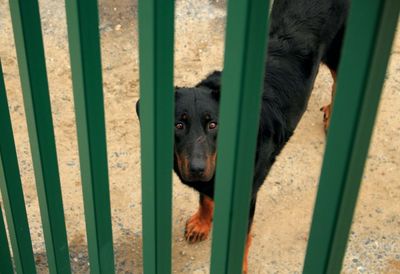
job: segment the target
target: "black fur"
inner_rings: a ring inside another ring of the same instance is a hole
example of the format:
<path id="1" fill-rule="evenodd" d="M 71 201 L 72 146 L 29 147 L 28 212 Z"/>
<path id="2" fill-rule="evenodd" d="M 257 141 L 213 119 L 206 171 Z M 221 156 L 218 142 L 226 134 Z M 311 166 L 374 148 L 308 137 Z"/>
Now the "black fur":
<path id="1" fill-rule="evenodd" d="M 321 62 L 325 63 L 331 70 L 336 71 L 339 63 L 340 51 L 345 28 L 345 23 L 350 2 L 346 0 L 276 0 L 273 5 L 269 35 L 268 55 L 266 62 L 264 85 L 256 154 L 249 227 L 253 219 L 257 194 L 277 156 L 293 133 L 306 108 L 318 69 Z M 187 158 L 190 167 L 195 161 L 206 161 L 206 155 L 211 155 L 216 152 L 217 129 L 209 129 L 210 121 L 218 122 L 219 95 L 221 87 L 221 72 L 216 71 L 192 88 L 177 88 L 175 102 L 175 121 L 178 128 L 175 129 L 175 146 L 174 169 L 183 183 L 212 198 L 214 194 L 214 172 L 204 180 L 200 173 L 193 177 L 183 174 L 179 166 L 179 155 Z"/>

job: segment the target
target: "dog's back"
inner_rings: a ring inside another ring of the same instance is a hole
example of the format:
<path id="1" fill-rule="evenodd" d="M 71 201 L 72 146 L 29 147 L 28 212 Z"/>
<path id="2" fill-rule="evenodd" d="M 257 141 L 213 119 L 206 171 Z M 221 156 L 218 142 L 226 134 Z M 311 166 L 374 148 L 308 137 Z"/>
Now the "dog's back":
<path id="1" fill-rule="evenodd" d="M 290 130 L 294 130 L 306 107 L 309 96 L 321 61 L 326 63 L 331 68 L 336 70 L 340 54 L 340 50 L 349 4 L 349 0 L 276 0 L 273 5 L 269 35 L 268 57 L 266 63 L 264 102 L 278 103 L 286 113 L 285 117 L 292 118 L 286 121 Z"/>
<path id="2" fill-rule="evenodd" d="M 292 134 L 306 109 L 308 101 L 320 63 L 325 62 L 329 68 L 336 71 L 340 55 L 340 51 L 349 5 L 349 0 L 276 0 L 273 6 L 269 34 L 269 44 L 265 70 L 264 87 L 257 151 L 256 162 L 264 162 L 256 167 L 255 171 L 254 194 L 259 189 L 275 158 L 280 152 Z"/>
<path id="3" fill-rule="evenodd" d="M 305 47 L 315 50 L 322 45 L 326 46 L 330 44 L 341 27 L 345 22 L 349 5 L 349 0 L 295 0 L 275 0 L 273 6 L 271 16 L 269 36 L 271 41 L 277 39 L 281 42 L 285 41 L 289 43 L 295 40 L 299 47 Z"/>

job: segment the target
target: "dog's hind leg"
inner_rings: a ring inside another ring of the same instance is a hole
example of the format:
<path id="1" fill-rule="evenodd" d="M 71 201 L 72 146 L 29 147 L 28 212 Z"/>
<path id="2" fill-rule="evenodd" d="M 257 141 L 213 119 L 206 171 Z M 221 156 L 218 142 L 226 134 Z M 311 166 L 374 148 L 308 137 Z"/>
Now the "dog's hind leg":
<path id="1" fill-rule="evenodd" d="M 213 217 L 214 201 L 210 198 L 204 194 L 200 194 L 200 198 L 199 207 L 198 211 L 187 221 L 185 231 L 185 238 L 189 243 L 193 243 L 205 240 L 208 236 L 210 231 Z"/>
<path id="2" fill-rule="evenodd" d="M 243 260 L 242 271 L 245 274 L 247 274 L 248 270 L 248 257 L 249 251 L 251 244 L 252 240 L 251 229 L 254 217 L 256 204 L 256 197 L 253 197 L 251 201 L 249 217 L 248 226 L 248 230 L 246 242 L 245 247 Z"/>
<path id="3" fill-rule="evenodd" d="M 344 35 L 345 29 L 345 25 L 343 25 L 332 41 L 321 61 L 326 64 L 330 70 L 332 75 L 333 81 L 331 96 L 331 103 L 321 108 L 324 114 L 323 121 L 325 132 L 328 130 L 330 123 L 336 89 L 336 77 L 338 69 L 340 63 L 341 51 Z"/>
<path id="4" fill-rule="evenodd" d="M 323 118 L 323 123 L 325 132 L 327 132 L 329 127 L 332 113 L 334 101 L 334 99 L 336 92 L 336 71 L 332 70 L 331 71 L 332 77 L 334 82 L 333 82 L 331 94 L 331 103 L 327 105 L 322 107 L 321 110 L 324 113 Z"/>
<path id="5" fill-rule="evenodd" d="M 250 227 L 249 233 L 248 231 L 247 238 L 245 248 L 243 262 L 243 267 L 242 272 L 245 274 L 249 273 L 248 272 L 248 257 L 249 251 L 251 244 L 252 240 L 251 229 Z"/>

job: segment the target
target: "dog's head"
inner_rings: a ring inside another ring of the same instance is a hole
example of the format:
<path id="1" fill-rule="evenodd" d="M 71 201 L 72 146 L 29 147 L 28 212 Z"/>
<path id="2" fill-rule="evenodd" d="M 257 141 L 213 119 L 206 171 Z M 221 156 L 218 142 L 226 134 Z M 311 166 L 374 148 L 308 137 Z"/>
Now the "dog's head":
<path id="1" fill-rule="evenodd" d="M 214 177 L 216 161 L 216 150 L 218 126 L 220 87 L 221 72 L 214 72 L 201 82 L 194 87 L 190 88 L 181 88 L 177 87 L 175 91 L 175 123 L 174 129 L 175 133 L 174 152 L 174 168 L 181 180 L 185 182 L 208 182 Z M 139 113 L 139 100 L 136 107 L 138 115 Z"/>

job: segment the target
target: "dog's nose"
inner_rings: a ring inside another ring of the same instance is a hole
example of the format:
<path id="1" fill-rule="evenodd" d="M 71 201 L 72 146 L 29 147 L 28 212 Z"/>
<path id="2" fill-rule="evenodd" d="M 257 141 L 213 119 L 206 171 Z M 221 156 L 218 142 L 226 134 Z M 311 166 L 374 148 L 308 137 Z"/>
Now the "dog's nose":
<path id="1" fill-rule="evenodd" d="M 196 160 L 192 160 L 192 162 L 190 164 L 190 171 L 192 175 L 199 176 L 203 175 L 203 174 L 205 170 L 205 163 L 204 161 L 199 159 L 194 159 Z"/>

